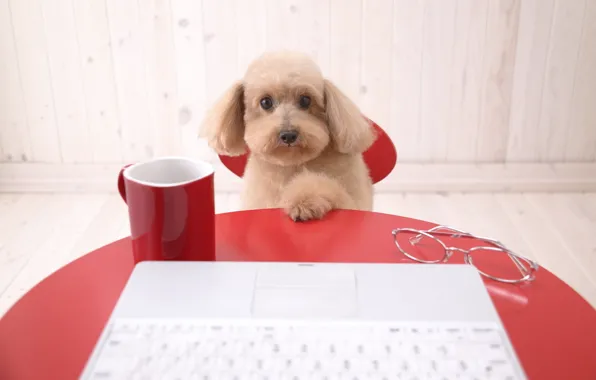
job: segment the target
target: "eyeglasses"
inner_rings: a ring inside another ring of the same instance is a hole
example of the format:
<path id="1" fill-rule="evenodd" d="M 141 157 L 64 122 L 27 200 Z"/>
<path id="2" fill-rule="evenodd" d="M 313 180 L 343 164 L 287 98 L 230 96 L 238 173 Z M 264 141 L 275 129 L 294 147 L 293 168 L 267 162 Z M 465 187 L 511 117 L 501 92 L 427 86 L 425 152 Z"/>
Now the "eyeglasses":
<path id="1" fill-rule="evenodd" d="M 517 283 L 535 280 L 535 273 L 539 267 L 537 263 L 525 257 L 515 254 L 498 241 L 490 238 L 475 236 L 469 233 L 445 226 L 437 226 L 427 230 L 422 230 L 407 228 L 397 228 L 392 231 L 396 247 L 407 257 L 421 263 L 435 263 L 446 262 L 456 251 L 464 254 L 464 261 L 477 269 L 480 274 L 493 280 L 508 283 Z M 469 238 L 480 242 L 480 245 L 465 249 L 447 245 L 436 236 L 445 236 L 449 239 Z M 504 255 L 509 259 L 494 260 L 496 255 Z"/>

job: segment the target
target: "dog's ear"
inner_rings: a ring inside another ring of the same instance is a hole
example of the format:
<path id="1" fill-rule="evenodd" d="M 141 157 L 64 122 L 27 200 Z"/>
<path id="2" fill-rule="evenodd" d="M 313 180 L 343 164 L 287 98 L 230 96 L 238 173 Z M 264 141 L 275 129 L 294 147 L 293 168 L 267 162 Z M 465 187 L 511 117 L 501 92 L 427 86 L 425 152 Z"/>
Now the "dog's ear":
<path id="1" fill-rule="evenodd" d="M 240 155 L 246 153 L 247 149 L 244 140 L 244 132 L 245 128 L 244 117 L 245 108 L 244 101 L 244 87 L 241 82 L 237 82 L 227 90 L 209 111 L 201 128 L 199 136 L 207 139 L 209 146 L 219 154 L 234 156 Z"/>
<path id="2" fill-rule="evenodd" d="M 330 81 L 325 78 L 324 88 L 325 104 L 325 108 L 327 119 L 332 137 L 338 151 L 342 153 L 356 154 L 366 151 L 372 144 L 376 138 L 373 127 L 361 113 L 357 106 Z"/>

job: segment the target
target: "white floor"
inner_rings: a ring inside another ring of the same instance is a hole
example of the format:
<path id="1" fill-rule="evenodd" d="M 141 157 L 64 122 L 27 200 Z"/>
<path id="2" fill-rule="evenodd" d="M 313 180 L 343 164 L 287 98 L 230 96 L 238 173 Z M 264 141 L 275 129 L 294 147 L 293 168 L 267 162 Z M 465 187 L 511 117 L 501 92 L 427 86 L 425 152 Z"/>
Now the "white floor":
<path id="1" fill-rule="evenodd" d="M 567 282 L 592 304 L 596 306 L 596 193 L 534 194 L 469 194 L 449 193 L 421 194 L 377 194 L 375 208 L 379 211 L 428 220 L 496 238 L 518 253 L 532 258 Z M 52 272 L 76 258 L 111 241 L 128 235 L 127 209 L 117 194 L 100 194 L 0 194 L 0 316 L 30 288 Z M 217 194 L 216 199 L 216 212 L 224 212 L 238 209 L 239 201 L 237 194 Z"/>

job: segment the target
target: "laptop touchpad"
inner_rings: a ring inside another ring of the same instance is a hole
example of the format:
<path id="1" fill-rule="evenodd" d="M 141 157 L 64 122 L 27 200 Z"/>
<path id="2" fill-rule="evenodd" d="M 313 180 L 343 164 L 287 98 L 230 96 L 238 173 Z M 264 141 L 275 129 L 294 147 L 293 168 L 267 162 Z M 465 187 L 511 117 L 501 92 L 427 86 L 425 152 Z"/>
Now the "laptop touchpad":
<path id="1" fill-rule="evenodd" d="M 252 315 L 260 317 L 305 318 L 327 318 L 352 317 L 356 315 L 356 281 L 354 271 L 345 267 L 332 265 L 316 265 L 305 264 L 296 265 L 265 267 L 259 270 L 256 280 L 252 309 Z"/>

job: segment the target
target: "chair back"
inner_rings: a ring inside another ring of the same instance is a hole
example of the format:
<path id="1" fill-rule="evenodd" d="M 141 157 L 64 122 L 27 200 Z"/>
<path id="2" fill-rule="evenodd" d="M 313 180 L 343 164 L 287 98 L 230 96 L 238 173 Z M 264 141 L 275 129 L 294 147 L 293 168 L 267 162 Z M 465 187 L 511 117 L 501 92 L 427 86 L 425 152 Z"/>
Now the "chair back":
<path id="1" fill-rule="evenodd" d="M 392 172 L 397 160 L 397 153 L 394 145 L 390 138 L 383 129 L 374 122 L 369 120 L 377 133 L 377 138 L 373 144 L 363 154 L 363 158 L 369 169 L 369 173 L 373 183 L 379 182 Z M 219 155 L 220 160 L 228 169 L 239 177 L 243 176 L 249 153 L 238 156 L 231 156 Z"/>

